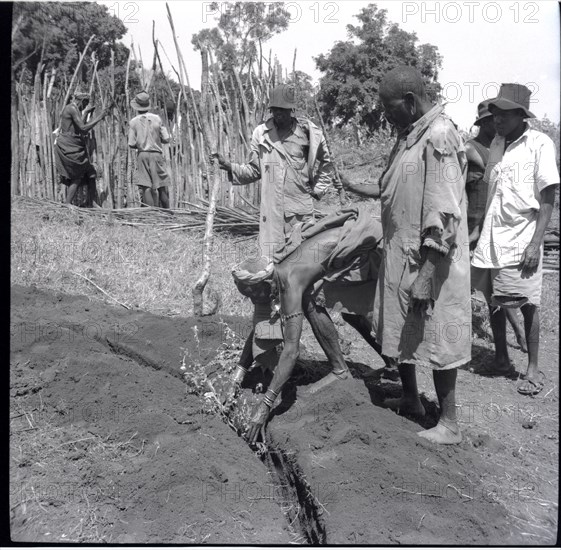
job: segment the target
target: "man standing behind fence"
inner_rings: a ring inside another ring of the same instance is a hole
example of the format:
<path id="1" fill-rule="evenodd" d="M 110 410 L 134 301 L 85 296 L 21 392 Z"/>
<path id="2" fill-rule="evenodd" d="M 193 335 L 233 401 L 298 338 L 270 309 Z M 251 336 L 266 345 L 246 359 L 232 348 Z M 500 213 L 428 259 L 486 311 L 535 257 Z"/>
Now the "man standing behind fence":
<path id="1" fill-rule="evenodd" d="M 84 117 L 94 110 L 95 106 L 88 106 L 90 98 L 88 93 L 75 92 L 70 103 L 65 106 L 61 114 L 60 132 L 55 141 L 55 156 L 56 166 L 64 185 L 68 186 L 66 204 L 71 204 L 79 186 L 85 182 L 88 186 L 89 201 L 93 203 L 96 192 L 95 185 L 96 171 L 91 160 L 86 137 L 89 131 L 97 125 L 109 112 L 109 105 L 100 116 L 85 124 L 81 111 L 84 111 Z"/>
<path id="2" fill-rule="evenodd" d="M 130 122 L 128 142 L 129 146 L 138 150 L 136 176 L 137 184 L 140 188 L 142 202 L 149 206 L 158 206 L 158 201 L 162 208 L 169 208 L 169 200 L 167 188 L 170 182 L 170 178 L 163 152 L 162 144 L 170 143 L 170 137 L 159 116 L 148 111 L 151 107 L 149 94 L 142 90 L 131 102 L 131 106 L 139 113 Z"/>

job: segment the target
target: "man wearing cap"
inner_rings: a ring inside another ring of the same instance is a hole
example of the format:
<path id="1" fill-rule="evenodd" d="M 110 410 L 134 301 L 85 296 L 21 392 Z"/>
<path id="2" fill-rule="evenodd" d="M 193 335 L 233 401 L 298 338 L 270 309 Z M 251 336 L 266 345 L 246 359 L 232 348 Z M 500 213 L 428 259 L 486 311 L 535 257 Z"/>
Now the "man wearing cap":
<path id="1" fill-rule="evenodd" d="M 271 91 L 269 107 L 273 116 L 255 129 L 252 136 L 248 162 L 244 164 L 230 163 L 219 152 L 212 155 L 218 159 L 220 168 L 233 174 L 233 185 L 246 185 L 261 179 L 261 194 L 259 239 L 260 255 L 271 259 L 275 250 L 284 244 L 295 224 L 306 221 L 313 217 L 313 198 L 318 199 L 324 195 L 333 179 L 333 169 L 325 139 L 321 131 L 312 121 L 292 115 L 296 105 L 293 86 L 279 85 Z"/>
<path id="2" fill-rule="evenodd" d="M 167 190 L 170 180 L 163 152 L 162 144 L 170 143 L 170 136 L 161 119 L 158 115 L 149 112 L 151 106 L 148 92 L 142 91 L 131 101 L 131 105 L 139 114 L 130 121 L 128 140 L 129 147 L 137 149 L 137 166 L 136 173 L 137 183 L 141 191 L 141 199 L 144 204 L 150 206 L 158 206 L 158 201 L 162 208 L 169 208 L 169 200 Z"/>
<path id="3" fill-rule="evenodd" d="M 487 184 L 484 180 L 484 174 L 488 162 L 490 145 L 496 133 L 492 115 L 488 108 L 489 100 L 485 100 L 478 105 L 478 115 L 474 125 L 479 127 L 479 131 L 476 137 L 467 141 L 465 145 L 468 164 L 466 183 L 466 190 L 468 202 L 467 214 L 470 249 L 474 249 L 478 241 L 485 216 L 485 210 L 487 198 Z M 519 321 L 516 310 L 507 309 L 506 313 L 508 320 L 513 328 L 518 346 L 525 352 L 527 351 L 523 329 Z"/>
<path id="4" fill-rule="evenodd" d="M 530 89 L 518 84 L 502 84 L 499 96 L 489 102 L 489 109 L 492 114 L 497 134 L 491 144 L 489 159 L 484 178 L 489 188 L 484 222 L 472 261 L 472 284 L 484 294 L 492 306 L 491 323 L 495 342 L 496 356 L 493 369 L 487 369 L 486 374 L 510 376 L 516 371 L 510 362 L 506 345 L 505 308 L 520 308 L 523 314 L 528 352 L 528 365 L 524 381 L 517 389 L 523 395 L 535 395 L 543 389 L 545 376 L 538 368 L 539 334 L 539 308 L 541 295 L 543 246 L 544 235 L 551 216 L 555 195 L 555 186 L 559 184 L 559 175 L 556 164 L 556 153 L 553 141 L 546 135 L 529 127 L 524 119 L 536 117 L 529 111 Z"/>
<path id="5" fill-rule="evenodd" d="M 61 177 L 62 183 L 68 187 L 66 200 L 66 204 L 71 204 L 79 185 L 85 182 L 88 186 L 88 193 L 92 202 L 95 195 L 95 185 L 96 171 L 90 159 L 86 137 L 89 131 L 97 125 L 109 112 L 110 105 L 96 118 L 87 123 L 83 122 L 86 116 L 96 108 L 88 105 L 90 99 L 89 94 L 77 91 L 73 94 L 72 99 L 64 108 L 61 114 L 60 130 L 55 143 L 55 159 L 57 170 Z"/>
<path id="6" fill-rule="evenodd" d="M 219 152 L 210 155 L 218 160 L 220 168 L 229 172 L 234 185 L 244 185 L 261 180 L 260 220 L 257 257 L 263 257 L 271 263 L 275 251 L 284 245 L 295 225 L 313 218 L 313 198 L 319 199 L 324 195 L 333 179 L 333 169 L 325 138 L 321 130 L 312 122 L 304 118 L 293 116 L 296 105 L 294 88 L 288 85 L 280 85 L 271 90 L 269 106 L 272 116 L 254 130 L 251 140 L 249 158 L 246 164 L 230 163 Z M 255 309 L 253 322 L 254 330 L 248 337 L 240 362 L 241 368 L 247 368 L 260 356 L 264 358 L 273 351 L 273 347 L 283 342 L 279 323 L 271 322 L 271 311 L 269 303 L 261 304 L 254 302 Z M 325 309 L 318 306 L 321 315 L 327 316 Z"/>

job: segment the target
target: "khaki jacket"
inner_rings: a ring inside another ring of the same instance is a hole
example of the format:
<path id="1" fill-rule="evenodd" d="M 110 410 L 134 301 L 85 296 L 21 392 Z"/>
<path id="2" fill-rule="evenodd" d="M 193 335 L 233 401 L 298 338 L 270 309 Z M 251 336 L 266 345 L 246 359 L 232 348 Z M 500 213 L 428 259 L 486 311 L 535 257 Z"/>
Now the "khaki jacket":
<path id="1" fill-rule="evenodd" d="M 286 170 L 292 170 L 279 139 L 272 117 L 254 130 L 251 140 L 249 158 L 246 164 L 232 163 L 233 185 L 246 185 L 261 179 L 260 225 L 259 244 L 262 255 L 272 258 L 274 250 L 286 242 L 284 218 L 285 214 L 291 216 L 291 212 L 284 212 L 283 203 L 283 188 Z M 309 136 L 308 176 L 310 215 L 313 211 L 312 193 L 318 197 L 324 196 L 333 179 L 333 168 L 323 133 L 314 123 L 306 119 L 298 118 L 297 122 Z"/>

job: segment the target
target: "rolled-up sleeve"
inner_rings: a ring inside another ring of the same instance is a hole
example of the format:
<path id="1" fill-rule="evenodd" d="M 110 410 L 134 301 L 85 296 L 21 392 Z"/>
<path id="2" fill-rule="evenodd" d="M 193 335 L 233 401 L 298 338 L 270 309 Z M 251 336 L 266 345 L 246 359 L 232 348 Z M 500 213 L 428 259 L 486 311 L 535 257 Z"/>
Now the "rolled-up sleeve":
<path id="1" fill-rule="evenodd" d="M 450 248 L 455 242 L 459 224 L 461 219 L 461 203 L 463 199 L 465 190 L 465 173 L 466 163 L 464 147 L 457 133 L 445 124 L 438 124 L 432 129 L 425 153 L 425 181 L 423 198 L 422 221 L 421 233 L 423 246 L 434 249 L 444 255 L 448 254 Z"/>

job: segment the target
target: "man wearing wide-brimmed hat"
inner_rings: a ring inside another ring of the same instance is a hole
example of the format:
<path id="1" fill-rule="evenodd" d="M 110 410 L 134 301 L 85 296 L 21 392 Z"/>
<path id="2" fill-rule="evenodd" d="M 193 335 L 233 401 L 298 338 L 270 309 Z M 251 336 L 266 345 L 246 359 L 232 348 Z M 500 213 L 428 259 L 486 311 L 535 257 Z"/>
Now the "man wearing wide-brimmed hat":
<path id="1" fill-rule="evenodd" d="M 465 145 L 468 164 L 466 183 L 466 191 L 468 202 L 467 215 L 470 249 L 474 249 L 478 241 L 485 216 L 488 186 L 484 179 L 485 170 L 488 162 L 490 145 L 496 133 L 492 113 L 488 110 L 490 100 L 485 100 L 478 105 L 478 115 L 473 125 L 480 127 L 476 137 L 467 141 Z M 525 352 L 527 352 L 523 326 L 522 328 L 516 310 L 507 309 L 506 314 L 515 334 L 517 345 Z M 475 298 L 478 298 L 476 293 Z"/>
<path id="2" fill-rule="evenodd" d="M 137 158 L 136 183 L 140 187 L 142 202 L 149 206 L 157 206 L 159 201 L 160 207 L 169 208 L 169 201 L 167 189 L 170 182 L 170 178 L 163 152 L 162 144 L 170 143 L 170 136 L 161 119 L 157 114 L 149 112 L 151 106 L 149 94 L 144 91 L 140 91 L 131 102 L 131 106 L 139 113 L 130 121 L 128 141 L 129 147 L 137 149 L 138 153 Z"/>
<path id="3" fill-rule="evenodd" d="M 92 163 L 88 150 L 88 145 L 86 139 L 88 132 L 98 124 L 109 112 L 110 105 L 96 118 L 85 124 L 84 118 L 96 107 L 88 105 L 91 98 L 88 93 L 75 91 L 70 101 L 64 108 L 61 114 L 60 129 L 55 142 L 55 158 L 57 170 L 61 177 L 62 184 L 68 186 L 66 204 L 71 204 L 79 185 L 88 184 L 89 201 L 93 201 L 95 194 L 95 184 L 96 170 Z"/>
<path id="4" fill-rule="evenodd" d="M 510 361 L 506 345 L 505 308 L 520 308 L 524 317 L 528 354 L 528 365 L 525 380 L 518 388 L 519 394 L 535 395 L 543 389 L 545 376 L 538 368 L 539 331 L 539 307 L 541 299 L 543 243 L 545 231 L 551 216 L 555 195 L 555 187 L 559 182 L 554 143 L 548 136 L 529 127 L 525 119 L 536 117 L 529 109 L 531 92 L 527 87 L 517 84 L 502 84 L 499 96 L 489 102 L 489 110 L 492 114 L 497 134 L 491 144 L 489 159 L 484 178 L 489 186 L 485 217 L 481 233 L 472 261 L 472 285 L 482 291 L 492 306 L 491 323 L 495 342 L 496 354 L 493 366 L 485 369 L 484 375 L 511 376 L 516 372 Z"/>

